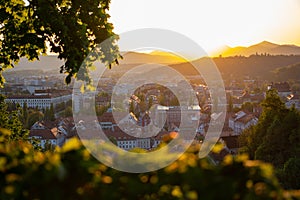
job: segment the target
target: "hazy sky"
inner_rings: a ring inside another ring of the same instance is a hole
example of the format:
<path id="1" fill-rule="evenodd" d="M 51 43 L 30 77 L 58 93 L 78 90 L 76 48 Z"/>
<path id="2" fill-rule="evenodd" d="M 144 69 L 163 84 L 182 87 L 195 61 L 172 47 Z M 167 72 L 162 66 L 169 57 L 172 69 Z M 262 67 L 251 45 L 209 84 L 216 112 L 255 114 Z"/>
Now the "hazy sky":
<path id="1" fill-rule="evenodd" d="M 300 0 L 187 0 L 185 1 L 179 0 L 112 0 L 110 9 L 111 21 L 115 27 L 115 32 L 119 34 L 123 32 L 141 28 L 163 28 L 175 31 L 185 35 L 194 40 L 208 52 L 223 45 L 236 46 L 248 46 L 266 40 L 276 43 L 283 44 L 295 44 L 300 45 Z"/>

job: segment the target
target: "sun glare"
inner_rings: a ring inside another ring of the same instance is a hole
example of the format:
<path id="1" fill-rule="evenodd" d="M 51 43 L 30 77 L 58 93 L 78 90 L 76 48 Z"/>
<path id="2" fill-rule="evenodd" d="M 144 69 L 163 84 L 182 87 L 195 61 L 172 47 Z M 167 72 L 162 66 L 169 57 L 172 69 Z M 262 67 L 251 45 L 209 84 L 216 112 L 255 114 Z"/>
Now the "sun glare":
<path id="1" fill-rule="evenodd" d="M 254 0 L 248 1 L 230 0 L 226 1 L 214 0 L 190 1 L 183 2 L 178 0 L 166 0 L 162 1 L 156 0 L 151 1 L 141 0 L 133 0 L 129 1 L 117 0 L 112 0 L 110 15 L 115 28 L 116 32 L 119 33 L 140 28 L 161 28 L 173 30 L 183 34 L 189 37 L 195 41 L 209 53 L 225 45 L 234 46 L 248 46 L 265 40 L 281 44 L 300 44 L 300 28 L 299 24 L 300 16 L 300 5 L 299 0 Z"/>

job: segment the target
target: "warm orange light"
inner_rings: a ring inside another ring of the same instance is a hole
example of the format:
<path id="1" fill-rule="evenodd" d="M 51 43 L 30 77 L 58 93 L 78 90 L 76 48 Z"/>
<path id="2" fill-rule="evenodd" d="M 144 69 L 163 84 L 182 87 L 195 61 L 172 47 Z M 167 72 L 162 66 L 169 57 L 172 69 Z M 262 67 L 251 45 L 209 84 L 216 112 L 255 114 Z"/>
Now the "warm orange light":
<path id="1" fill-rule="evenodd" d="M 240 46 L 249 46 L 265 40 L 278 44 L 291 44 L 300 45 L 300 41 L 299 37 L 300 31 L 299 21 L 300 17 L 300 0 L 275 0 L 249 0 L 241 1 L 237 0 L 223 1 L 216 0 L 188 1 L 182 8 L 182 1 L 176 0 L 153 1 L 137 0 L 126 1 L 120 0 L 112 0 L 110 11 L 111 21 L 114 25 L 116 33 L 121 33 L 141 28 L 159 28 L 168 29 L 183 34 L 196 42 L 210 55 L 216 51 L 216 48 L 226 45 L 233 47 Z M 187 54 L 190 52 L 182 52 Z"/>
<path id="2" fill-rule="evenodd" d="M 169 135 L 170 138 L 173 139 L 177 138 L 178 137 L 178 133 L 176 132 L 170 132 Z"/>

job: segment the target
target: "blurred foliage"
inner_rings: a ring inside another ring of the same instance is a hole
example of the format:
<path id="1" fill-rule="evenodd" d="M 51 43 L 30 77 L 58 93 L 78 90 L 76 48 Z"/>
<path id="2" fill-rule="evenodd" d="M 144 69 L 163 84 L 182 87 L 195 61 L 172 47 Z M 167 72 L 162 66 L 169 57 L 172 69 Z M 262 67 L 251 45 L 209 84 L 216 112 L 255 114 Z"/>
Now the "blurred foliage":
<path id="1" fill-rule="evenodd" d="M 216 166 L 212 164 L 206 159 L 199 159 L 197 153 L 191 150 L 182 155 L 179 159 L 167 167 L 163 169 L 152 172 L 140 174 L 128 173 L 122 172 L 109 168 L 95 160 L 81 144 L 80 141 L 74 138 L 69 141 L 61 148 L 56 148 L 54 152 L 42 152 L 34 150 L 31 144 L 23 141 L 18 141 L 4 142 L 3 137 L 11 132 L 5 130 L 0 137 L 0 199 L 119 199 L 231 199 L 296 199 L 296 196 L 300 197 L 299 192 L 288 192 L 281 189 L 274 175 L 271 165 L 257 161 L 251 161 L 247 160 L 247 156 L 240 156 L 236 158 L 229 156 L 225 157 L 224 162 Z"/>

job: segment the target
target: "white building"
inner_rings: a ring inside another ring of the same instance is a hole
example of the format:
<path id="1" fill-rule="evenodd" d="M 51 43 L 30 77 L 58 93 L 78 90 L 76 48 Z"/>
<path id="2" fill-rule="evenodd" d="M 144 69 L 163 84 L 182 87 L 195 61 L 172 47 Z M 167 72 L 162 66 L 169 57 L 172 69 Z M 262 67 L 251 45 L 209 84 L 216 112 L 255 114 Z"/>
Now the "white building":
<path id="1" fill-rule="evenodd" d="M 137 147 L 137 143 L 135 139 L 119 139 L 121 140 L 117 140 L 117 146 L 122 149 L 127 150 L 129 150 Z"/>
<path id="2" fill-rule="evenodd" d="M 150 149 L 151 147 L 151 139 L 149 138 L 136 138 L 136 144 L 138 148 L 146 149 Z"/>
<path id="3" fill-rule="evenodd" d="M 5 100 L 6 103 L 12 103 L 19 104 L 22 108 L 25 103 L 26 103 L 28 108 L 36 108 L 43 109 L 50 108 L 52 103 L 54 106 L 60 103 L 65 102 L 66 102 L 72 99 L 72 95 L 66 92 L 65 92 L 52 93 L 44 91 L 46 92 L 39 91 L 41 92 L 37 92 L 33 95 L 26 95 L 12 96 L 8 96 Z"/>
<path id="4" fill-rule="evenodd" d="M 121 129 L 117 128 L 116 129 L 115 131 L 106 130 L 105 133 L 108 138 L 113 138 L 115 141 L 117 146 L 122 149 L 127 150 L 133 149 L 135 148 L 139 148 L 143 149 L 148 150 L 156 146 L 161 142 L 159 141 L 154 141 L 156 138 L 151 137 L 143 138 L 134 137 L 130 135 L 124 133 Z"/>

